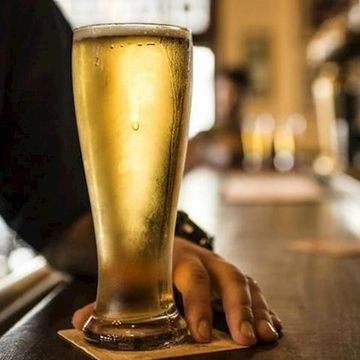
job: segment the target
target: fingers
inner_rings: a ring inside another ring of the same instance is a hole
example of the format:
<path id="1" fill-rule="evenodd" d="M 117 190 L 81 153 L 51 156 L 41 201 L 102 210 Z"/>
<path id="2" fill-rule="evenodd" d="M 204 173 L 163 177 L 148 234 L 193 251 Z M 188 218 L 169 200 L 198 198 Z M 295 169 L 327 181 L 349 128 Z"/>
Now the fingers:
<path id="1" fill-rule="evenodd" d="M 86 322 L 93 312 L 95 303 L 91 303 L 79 309 L 73 314 L 72 321 L 72 325 L 73 325 L 75 329 L 82 330 L 83 327 Z"/>
<path id="2" fill-rule="evenodd" d="M 261 340 L 265 342 L 271 342 L 276 341 L 279 337 L 277 330 L 280 330 L 279 325 L 279 320 L 274 313 L 271 313 L 268 306 L 266 301 L 257 283 L 251 278 L 247 276 L 251 296 L 252 302 L 252 306 L 254 317 L 254 324 L 257 337 Z"/>
<path id="3" fill-rule="evenodd" d="M 267 303 L 257 283 L 251 278 L 243 274 L 235 267 L 231 265 L 216 255 L 211 254 L 202 259 L 218 292 L 222 299 L 225 314 L 230 332 L 234 340 L 241 345 L 250 346 L 255 344 L 257 340 L 265 342 L 275 342 L 279 337 L 279 332 L 282 327 L 281 321 L 274 312 L 270 311 Z"/>
<path id="4" fill-rule="evenodd" d="M 190 255 L 184 257 L 175 265 L 174 272 L 174 282 L 177 288 L 182 293 L 185 316 L 191 334 L 196 341 L 204 343 L 211 341 L 212 317 L 210 283 L 210 279 L 206 269 L 198 257 L 195 257 Z"/>

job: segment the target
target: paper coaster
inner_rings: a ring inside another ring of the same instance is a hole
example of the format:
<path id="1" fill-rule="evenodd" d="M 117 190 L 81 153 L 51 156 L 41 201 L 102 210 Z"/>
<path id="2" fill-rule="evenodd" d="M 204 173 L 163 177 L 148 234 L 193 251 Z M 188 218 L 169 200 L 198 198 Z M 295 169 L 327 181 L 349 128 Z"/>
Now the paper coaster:
<path id="1" fill-rule="evenodd" d="M 58 334 L 67 341 L 88 355 L 98 360 L 141 360 L 160 359 L 173 358 L 182 356 L 225 351 L 246 348 L 245 346 L 238 345 L 233 342 L 230 336 L 217 330 L 213 330 L 213 340 L 208 344 L 204 344 L 194 343 L 190 341 L 168 348 L 158 350 L 144 351 L 125 351 L 109 350 L 97 347 L 89 343 L 85 340 L 81 331 L 73 329 L 69 329 L 59 331 Z"/>

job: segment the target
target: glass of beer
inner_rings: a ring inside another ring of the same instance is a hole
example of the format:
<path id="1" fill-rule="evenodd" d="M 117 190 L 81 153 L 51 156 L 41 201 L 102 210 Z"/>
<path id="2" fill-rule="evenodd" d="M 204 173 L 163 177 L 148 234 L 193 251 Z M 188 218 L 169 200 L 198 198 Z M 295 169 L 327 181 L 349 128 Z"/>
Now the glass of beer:
<path id="1" fill-rule="evenodd" d="M 98 256 L 98 284 L 95 310 L 83 329 L 86 340 L 104 347 L 126 350 L 141 350 L 163 347 L 183 341 L 187 334 L 186 324 L 177 311 L 173 297 L 172 282 L 172 255 L 178 195 L 183 169 L 187 142 L 192 78 L 192 41 L 190 31 L 185 28 L 167 25 L 143 24 L 110 24 L 83 27 L 74 30 L 73 53 L 73 77 L 76 114 L 82 154 L 94 223 Z"/>

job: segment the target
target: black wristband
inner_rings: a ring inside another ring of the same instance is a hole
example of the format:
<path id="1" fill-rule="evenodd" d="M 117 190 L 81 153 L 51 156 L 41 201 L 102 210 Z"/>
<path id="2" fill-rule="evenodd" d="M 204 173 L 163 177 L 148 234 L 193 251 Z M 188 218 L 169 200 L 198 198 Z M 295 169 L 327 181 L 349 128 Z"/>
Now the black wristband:
<path id="1" fill-rule="evenodd" d="M 214 238 L 207 233 L 192 221 L 186 213 L 182 211 L 178 211 L 177 214 L 175 233 L 175 235 L 185 239 L 197 245 L 209 250 L 213 250 L 213 246 Z"/>

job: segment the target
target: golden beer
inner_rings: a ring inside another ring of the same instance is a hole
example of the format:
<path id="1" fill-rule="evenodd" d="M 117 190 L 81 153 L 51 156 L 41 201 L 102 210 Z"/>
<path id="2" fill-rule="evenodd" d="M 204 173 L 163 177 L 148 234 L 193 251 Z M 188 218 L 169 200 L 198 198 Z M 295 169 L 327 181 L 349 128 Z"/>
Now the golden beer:
<path id="1" fill-rule="evenodd" d="M 164 346 L 181 341 L 186 334 L 186 326 L 175 308 L 172 291 L 172 252 L 178 193 L 183 170 L 187 139 L 191 86 L 191 58 L 192 50 L 191 35 L 187 29 L 163 25 L 122 24 L 83 27 L 75 30 L 73 48 L 73 74 L 76 114 L 82 153 L 95 228 L 98 254 L 99 277 L 95 311 L 84 327 L 85 338 L 104 346 L 125 349 L 145 349 Z"/>

